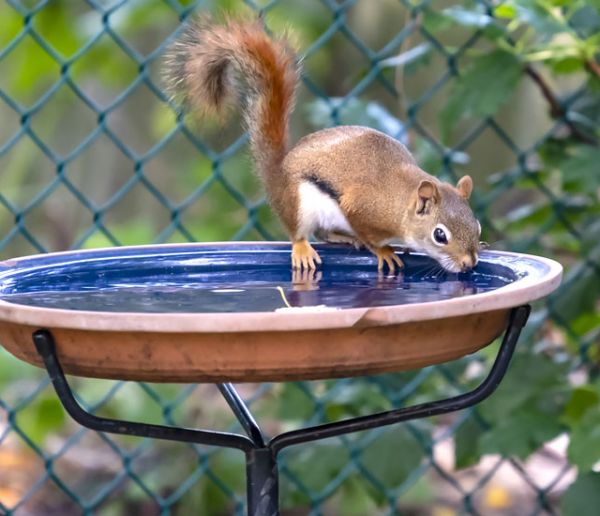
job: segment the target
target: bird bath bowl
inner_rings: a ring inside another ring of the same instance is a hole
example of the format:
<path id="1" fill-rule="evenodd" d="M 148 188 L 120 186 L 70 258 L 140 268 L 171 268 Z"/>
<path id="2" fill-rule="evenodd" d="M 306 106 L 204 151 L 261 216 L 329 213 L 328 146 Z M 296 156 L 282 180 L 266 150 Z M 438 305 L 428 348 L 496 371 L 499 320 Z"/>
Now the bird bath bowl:
<path id="1" fill-rule="evenodd" d="M 53 334 L 64 372 L 84 376 L 160 382 L 277 381 L 354 376 L 417 368 L 454 359 L 487 345 L 507 328 L 511 308 L 539 299 L 555 289 L 560 282 L 561 266 L 554 261 L 533 256 L 484 251 L 476 270 L 465 274 L 445 273 L 424 255 L 412 254 L 403 257 L 406 267 L 403 275 L 395 278 L 378 278 L 374 256 L 345 246 L 317 245 L 324 264 L 314 280 L 292 285 L 289 243 L 226 243 L 129 247 L 48 254 L 0 262 L 0 342 L 19 359 L 38 365 L 43 365 L 30 337 L 35 330 L 48 329 Z"/>
<path id="2" fill-rule="evenodd" d="M 290 273 L 290 245 L 282 243 L 231 243 L 148 246 L 56 253 L 0 262 L 0 342 L 15 356 L 33 364 L 44 366 L 65 409 L 81 425 L 98 431 L 241 449 L 246 455 L 248 514 L 252 516 L 278 516 L 278 454 L 285 447 L 415 419 L 452 412 L 478 403 L 491 394 L 502 380 L 529 312 L 528 303 L 543 297 L 559 286 L 562 267 L 549 259 L 513 253 L 484 252 L 475 270 L 464 274 L 445 273 L 430 259 L 419 254 L 404 255 L 405 269 L 400 277 L 378 277 L 373 255 L 342 246 L 316 246 L 323 260 L 322 270 L 313 275 Z M 231 383 L 217 385 L 244 430 L 244 434 L 156 425 L 104 418 L 85 411 L 77 402 L 63 373 L 94 377 L 161 382 L 228 382 L 281 381 L 362 375 L 417 368 L 458 358 L 490 343 L 504 331 L 504 338 L 486 380 L 473 390 L 449 398 L 281 433 L 268 440 Z"/>

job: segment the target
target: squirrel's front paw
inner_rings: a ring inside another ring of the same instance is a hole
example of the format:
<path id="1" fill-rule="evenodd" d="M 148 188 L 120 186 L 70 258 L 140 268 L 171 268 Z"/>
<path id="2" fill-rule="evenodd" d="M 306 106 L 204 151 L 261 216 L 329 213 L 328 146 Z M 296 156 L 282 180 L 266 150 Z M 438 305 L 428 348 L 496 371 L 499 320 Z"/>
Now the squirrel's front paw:
<path id="1" fill-rule="evenodd" d="M 293 269 L 308 270 L 316 269 L 316 264 L 321 264 L 322 262 L 318 254 L 307 240 L 301 240 L 293 243 L 292 248 L 292 257 L 291 255 Z"/>
<path id="2" fill-rule="evenodd" d="M 388 266 L 390 274 L 394 273 L 396 268 L 395 265 L 400 269 L 404 268 L 404 264 L 398 255 L 397 256 L 393 248 L 388 245 L 377 248 L 373 248 L 372 250 L 378 259 L 378 271 L 383 272 L 384 266 L 384 262 Z"/>

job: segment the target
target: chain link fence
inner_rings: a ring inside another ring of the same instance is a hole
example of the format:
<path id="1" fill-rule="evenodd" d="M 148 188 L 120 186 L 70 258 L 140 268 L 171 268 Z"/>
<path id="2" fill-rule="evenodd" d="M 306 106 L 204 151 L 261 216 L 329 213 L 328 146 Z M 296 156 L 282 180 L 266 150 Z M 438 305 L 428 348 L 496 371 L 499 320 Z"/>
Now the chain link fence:
<path id="1" fill-rule="evenodd" d="M 454 415 L 297 447 L 282 454 L 281 496 L 285 514 L 550 514 L 573 511 L 577 500 L 588 503 L 599 484 L 588 434 L 598 420 L 587 412 L 597 400 L 599 256 L 598 155 L 600 92 L 596 47 L 600 15 L 591 2 L 529 1 L 274 1 L 94 0 L 6 0 L 0 12 L 0 258 L 72 248 L 163 242 L 276 239 L 285 237 L 266 204 L 247 155 L 246 138 L 236 117 L 225 125 L 211 120 L 195 121 L 179 115 L 166 97 L 161 74 L 164 51 L 194 11 L 261 12 L 268 29 L 277 32 L 291 25 L 303 57 L 304 75 L 291 130 L 295 138 L 321 127 L 350 122 L 373 126 L 407 143 L 425 169 L 450 181 L 467 172 L 475 178 L 474 204 L 491 247 L 546 255 L 560 260 L 568 268 L 560 293 L 536 308 L 502 388 L 480 407 Z M 101 434 L 83 429 L 66 417 L 43 372 L 20 362 L 0 348 L 0 513 L 13 515 L 128 514 L 245 514 L 244 459 L 238 452 Z M 462 360 L 418 371 L 348 380 L 238 386 L 268 433 L 449 396 L 466 390 L 483 378 L 496 346 Z M 86 409 L 111 417 L 205 428 L 237 428 L 214 385 L 157 385 L 72 378 L 79 400 Z"/>

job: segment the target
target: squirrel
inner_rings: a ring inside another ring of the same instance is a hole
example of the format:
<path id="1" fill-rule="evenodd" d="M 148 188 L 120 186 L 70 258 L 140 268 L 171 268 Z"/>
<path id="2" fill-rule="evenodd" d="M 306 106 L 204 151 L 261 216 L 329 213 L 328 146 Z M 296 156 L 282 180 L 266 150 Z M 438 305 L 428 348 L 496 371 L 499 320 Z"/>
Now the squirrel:
<path id="1" fill-rule="evenodd" d="M 481 227 L 468 204 L 473 187 L 472 178 L 464 175 L 455 186 L 441 181 L 419 168 L 413 156 L 402 143 L 379 131 L 363 126 L 341 126 L 320 130 L 303 137 L 291 149 L 289 143 L 289 119 L 295 103 L 295 93 L 300 80 L 300 68 L 295 53 L 286 39 L 268 36 L 258 20 L 228 20 L 216 25 L 206 18 L 190 23 L 179 40 L 174 43 L 167 61 L 167 77 L 174 95 L 181 94 L 185 105 L 197 110 L 219 113 L 235 99 L 239 102 L 250 139 L 250 149 L 270 204 L 283 223 L 292 243 L 291 266 L 297 270 L 314 270 L 321 259 L 308 240 L 313 235 L 328 242 L 344 242 L 366 247 L 377 256 L 379 272 L 387 265 L 391 274 L 404 263 L 389 244 L 396 243 L 427 254 L 449 272 L 466 272 L 477 265 Z"/>

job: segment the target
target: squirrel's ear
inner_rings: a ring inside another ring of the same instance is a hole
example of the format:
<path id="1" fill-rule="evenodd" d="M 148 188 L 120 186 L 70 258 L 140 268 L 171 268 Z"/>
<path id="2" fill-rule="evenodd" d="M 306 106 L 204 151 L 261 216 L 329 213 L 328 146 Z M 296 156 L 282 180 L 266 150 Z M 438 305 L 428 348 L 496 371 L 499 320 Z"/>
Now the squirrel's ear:
<path id="1" fill-rule="evenodd" d="M 457 186 L 458 191 L 461 197 L 467 200 L 470 198 L 473 188 L 473 181 L 469 175 L 465 175 L 458 181 Z"/>
<path id="2" fill-rule="evenodd" d="M 440 196 L 438 188 L 432 181 L 426 180 L 421 180 L 417 189 L 417 205 L 416 214 L 423 215 L 429 213 L 431 206 L 440 201 Z"/>

